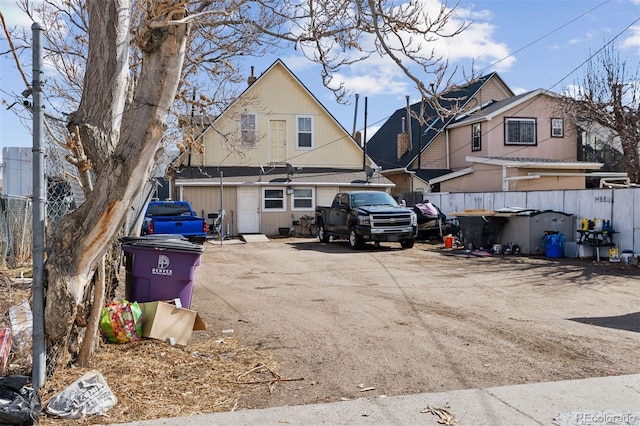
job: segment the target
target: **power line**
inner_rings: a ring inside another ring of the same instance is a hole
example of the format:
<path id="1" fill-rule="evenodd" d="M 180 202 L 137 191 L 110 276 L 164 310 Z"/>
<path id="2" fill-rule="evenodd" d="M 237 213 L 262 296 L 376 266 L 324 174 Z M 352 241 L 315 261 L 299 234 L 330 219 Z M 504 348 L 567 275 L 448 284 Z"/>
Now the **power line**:
<path id="1" fill-rule="evenodd" d="M 564 28 L 581 18 L 603 6 L 612 0 L 605 0 L 605 1 L 596 6 L 591 9 L 584 12 L 578 16 L 556 28 L 545 34 L 539 37 L 533 41 L 518 49 L 512 53 L 480 70 L 482 72 L 487 69 L 492 67 L 505 60 L 513 56 L 536 43 L 542 40 Z"/>

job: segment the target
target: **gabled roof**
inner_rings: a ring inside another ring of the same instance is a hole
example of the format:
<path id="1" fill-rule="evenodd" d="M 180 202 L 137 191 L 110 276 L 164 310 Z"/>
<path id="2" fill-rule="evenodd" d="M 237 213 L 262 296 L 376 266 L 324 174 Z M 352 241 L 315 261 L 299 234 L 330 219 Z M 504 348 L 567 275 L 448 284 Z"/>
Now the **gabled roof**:
<path id="1" fill-rule="evenodd" d="M 360 149 L 363 149 L 355 140 L 353 137 L 317 98 L 299 79 L 284 63 L 281 59 L 278 58 L 262 73 L 258 76 L 254 82 L 247 87 L 245 89 L 224 111 L 227 111 L 233 108 L 235 104 L 241 101 L 247 92 L 251 90 L 251 87 L 255 85 L 268 74 L 277 67 L 282 67 L 304 91 L 326 114 L 339 128 L 343 130 L 346 136 L 348 136 L 350 141 Z M 224 112 L 215 118 L 213 122 L 202 134 L 203 134 L 226 114 Z"/>
<path id="2" fill-rule="evenodd" d="M 450 129 L 467 125 L 481 121 L 491 120 L 493 118 L 509 110 L 516 108 L 521 105 L 526 103 L 537 96 L 544 95 L 554 97 L 559 97 L 556 93 L 541 89 L 537 89 L 504 100 L 493 102 L 482 108 L 478 111 L 471 114 L 456 117 L 455 121 L 448 126 Z"/>
<path id="3" fill-rule="evenodd" d="M 455 120 L 455 116 L 447 118 L 445 122 L 437 118 L 431 118 L 427 129 L 422 129 L 423 136 L 420 140 L 420 126 L 417 120 L 411 119 L 411 132 L 412 138 L 410 151 L 403 155 L 401 159 L 397 160 L 397 135 L 402 132 L 402 118 L 406 116 L 406 106 L 395 111 L 392 115 L 367 143 L 367 153 L 377 165 L 382 166 L 384 170 L 388 169 L 407 168 L 417 157 L 421 147 L 423 151 L 433 139 L 450 123 Z M 473 99 L 489 80 L 496 78 L 500 80 L 504 87 L 508 88 L 494 71 L 493 73 L 480 77 L 472 83 L 455 90 L 448 92 L 444 96 L 451 99 L 464 99 L 463 101 L 449 100 L 442 101 L 441 105 L 446 108 L 460 102 L 463 106 Z M 424 113 L 425 117 L 438 117 L 434 109 L 427 105 Z M 412 112 L 417 115 L 420 110 L 420 101 L 409 106 Z"/>

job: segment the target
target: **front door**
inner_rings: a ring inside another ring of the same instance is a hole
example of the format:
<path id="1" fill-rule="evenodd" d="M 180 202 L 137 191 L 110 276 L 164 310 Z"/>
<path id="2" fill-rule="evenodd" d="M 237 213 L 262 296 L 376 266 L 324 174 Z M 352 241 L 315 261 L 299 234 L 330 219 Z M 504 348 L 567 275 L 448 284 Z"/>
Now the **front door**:
<path id="1" fill-rule="evenodd" d="M 238 234 L 247 233 L 247 234 L 260 232 L 260 188 L 256 187 L 246 187 L 240 186 L 238 189 Z"/>
<path id="2" fill-rule="evenodd" d="M 270 120 L 270 161 L 273 163 L 284 163 L 286 160 L 286 121 L 282 120 Z"/>

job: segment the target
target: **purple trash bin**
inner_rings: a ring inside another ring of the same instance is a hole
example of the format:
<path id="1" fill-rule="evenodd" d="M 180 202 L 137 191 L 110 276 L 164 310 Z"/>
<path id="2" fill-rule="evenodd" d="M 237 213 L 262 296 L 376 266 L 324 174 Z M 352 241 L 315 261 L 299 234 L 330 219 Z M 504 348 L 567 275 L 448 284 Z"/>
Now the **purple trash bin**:
<path id="1" fill-rule="evenodd" d="M 147 239 L 141 237 L 123 241 L 122 248 L 125 254 L 125 267 L 126 271 L 125 294 L 126 300 L 140 303 L 158 301 L 166 301 L 179 298 L 183 307 L 189 309 L 191 304 L 196 267 L 200 265 L 200 258 L 204 249 L 202 245 L 183 240 L 151 238 Z"/>

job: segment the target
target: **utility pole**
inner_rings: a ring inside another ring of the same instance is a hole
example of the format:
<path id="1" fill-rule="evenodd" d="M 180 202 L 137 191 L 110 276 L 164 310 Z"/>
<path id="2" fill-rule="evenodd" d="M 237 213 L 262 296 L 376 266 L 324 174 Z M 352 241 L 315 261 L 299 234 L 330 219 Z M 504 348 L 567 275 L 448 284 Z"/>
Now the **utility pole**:
<path id="1" fill-rule="evenodd" d="M 33 263 L 33 282 L 32 286 L 33 308 L 33 322 L 32 337 L 33 341 L 32 354 L 33 358 L 32 375 L 33 388 L 37 390 L 44 384 L 46 365 L 46 349 L 44 323 L 44 244 L 46 198 L 44 176 L 44 163 L 45 159 L 42 133 L 44 120 L 43 94 L 41 77 L 43 60 L 42 35 L 43 28 L 41 24 L 36 22 L 31 27 L 33 35 L 32 71 L 33 75 L 31 93 L 33 97 L 33 145 L 32 149 L 33 163 L 33 251 L 32 255 Z"/>

